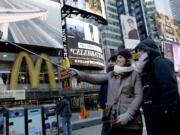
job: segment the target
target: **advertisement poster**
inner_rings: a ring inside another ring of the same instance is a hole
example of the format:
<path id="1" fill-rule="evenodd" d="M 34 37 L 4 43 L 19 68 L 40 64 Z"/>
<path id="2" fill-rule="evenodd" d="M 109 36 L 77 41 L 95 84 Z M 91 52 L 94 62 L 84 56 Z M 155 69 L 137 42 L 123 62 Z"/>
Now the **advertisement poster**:
<path id="1" fill-rule="evenodd" d="M 102 48 L 100 32 L 96 26 L 80 21 L 68 18 L 66 20 L 67 37 L 69 60 L 71 65 L 82 66 L 88 66 L 104 68 L 104 56 Z"/>
<path id="2" fill-rule="evenodd" d="M 3 37 L 2 38 L 11 42 L 13 42 L 21 44 L 38 46 L 43 47 L 59 48 L 63 48 L 62 39 L 60 35 L 62 35 L 61 32 L 61 24 L 60 19 L 61 17 L 59 9 L 60 9 L 60 4 L 51 0 L 1 0 L 1 5 L 0 3 L 1 8 L 0 13 L 0 29 L 3 33 Z"/>
<path id="3" fill-rule="evenodd" d="M 178 72 L 180 69 L 180 45 L 173 44 L 173 48 L 174 62 L 175 72 Z"/>
<path id="4" fill-rule="evenodd" d="M 28 116 L 28 135 L 41 135 L 43 134 L 42 129 L 42 112 L 41 108 L 32 108 L 34 109 L 29 109 L 27 110 Z"/>
<path id="5" fill-rule="evenodd" d="M 66 0 L 65 4 L 71 6 L 80 10 L 82 10 L 98 15 L 104 18 L 105 20 L 106 18 L 105 4 L 104 0 Z"/>
<path id="6" fill-rule="evenodd" d="M 58 124 L 56 112 L 55 106 L 54 108 L 50 107 L 46 107 L 44 110 L 44 114 L 45 124 L 45 131 L 46 135 L 58 135 Z"/>
<path id="7" fill-rule="evenodd" d="M 139 35 L 136 21 L 135 17 L 123 15 L 120 15 L 122 29 L 125 46 L 125 48 L 130 49 L 134 49 L 136 45 L 140 42 L 139 37 Z"/>
<path id="8" fill-rule="evenodd" d="M 10 110 L 9 113 L 9 135 L 25 135 L 25 121 L 24 114 L 24 110 Z"/>
<path id="9" fill-rule="evenodd" d="M 169 43 L 165 43 L 164 48 L 164 52 L 165 58 L 167 58 L 173 62 L 174 62 L 173 51 L 173 45 Z"/>
<path id="10" fill-rule="evenodd" d="M 175 42 L 180 41 L 180 32 L 179 23 L 175 20 L 174 19 L 164 15 L 165 14 L 160 13 L 156 11 L 155 14 L 155 18 L 157 23 L 159 34 L 160 32 L 160 38 L 165 39 L 170 41 L 174 41 Z"/>

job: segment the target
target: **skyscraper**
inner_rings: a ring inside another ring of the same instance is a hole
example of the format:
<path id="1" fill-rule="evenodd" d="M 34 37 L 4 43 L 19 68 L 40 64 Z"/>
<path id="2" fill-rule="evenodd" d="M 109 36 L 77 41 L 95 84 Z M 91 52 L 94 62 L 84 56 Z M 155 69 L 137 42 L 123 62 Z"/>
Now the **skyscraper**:
<path id="1" fill-rule="evenodd" d="M 104 45 L 105 55 L 106 60 L 113 54 L 118 50 L 118 48 L 123 46 L 122 38 L 121 33 L 120 27 L 119 27 L 120 25 L 118 17 L 117 9 L 116 4 L 116 0 L 107 0 L 105 1 L 106 7 L 107 17 L 108 21 L 108 25 L 106 26 L 102 26 L 100 27 L 102 36 L 102 41 Z"/>
<path id="2" fill-rule="evenodd" d="M 170 1 L 171 0 L 154 0 L 155 5 L 156 9 L 158 12 L 163 14 L 169 17 L 173 18 L 171 10 Z M 147 1 L 149 0 L 145 0 Z"/>
<path id="3" fill-rule="evenodd" d="M 179 9 L 180 4 L 180 0 L 170 0 L 170 4 L 172 12 L 173 18 L 178 21 L 180 21 L 180 7 Z"/>
<path id="4" fill-rule="evenodd" d="M 155 9 L 156 11 L 155 1 L 153 0 L 144 0 L 144 4 L 145 10 L 144 10 L 146 14 L 147 26 L 148 26 L 149 38 L 150 36 L 153 40 L 154 39 L 158 38 L 158 33 L 156 25 L 155 16 Z"/>

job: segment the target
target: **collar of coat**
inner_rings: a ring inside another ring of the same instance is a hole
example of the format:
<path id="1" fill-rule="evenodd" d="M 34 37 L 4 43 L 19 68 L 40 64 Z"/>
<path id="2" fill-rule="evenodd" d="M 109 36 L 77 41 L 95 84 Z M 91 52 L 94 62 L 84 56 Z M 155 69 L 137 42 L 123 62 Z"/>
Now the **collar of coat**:
<path id="1" fill-rule="evenodd" d="M 130 72 L 134 71 L 134 67 L 133 66 L 127 67 L 121 67 L 117 65 L 114 66 L 114 71 L 116 74 L 127 73 L 125 72 Z"/>
<path id="2" fill-rule="evenodd" d="M 112 71 L 111 77 L 115 77 L 117 79 L 121 76 L 122 79 L 127 77 L 128 76 L 134 71 L 134 67 L 133 66 L 127 67 L 122 67 L 115 65 L 114 68 L 113 73 Z"/>

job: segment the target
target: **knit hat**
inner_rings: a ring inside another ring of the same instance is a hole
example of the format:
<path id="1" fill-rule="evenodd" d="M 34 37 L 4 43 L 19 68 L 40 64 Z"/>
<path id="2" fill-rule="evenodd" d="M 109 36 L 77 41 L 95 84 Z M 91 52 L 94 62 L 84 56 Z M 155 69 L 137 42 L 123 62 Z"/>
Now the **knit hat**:
<path id="1" fill-rule="evenodd" d="M 116 61 L 117 57 L 116 55 L 112 55 L 108 60 L 108 62 L 112 61 Z"/>
<path id="2" fill-rule="evenodd" d="M 120 55 L 124 57 L 126 59 L 131 59 L 132 57 L 132 55 L 130 51 L 126 49 L 122 49 L 118 51 L 120 52 L 117 53 L 117 56 Z"/>

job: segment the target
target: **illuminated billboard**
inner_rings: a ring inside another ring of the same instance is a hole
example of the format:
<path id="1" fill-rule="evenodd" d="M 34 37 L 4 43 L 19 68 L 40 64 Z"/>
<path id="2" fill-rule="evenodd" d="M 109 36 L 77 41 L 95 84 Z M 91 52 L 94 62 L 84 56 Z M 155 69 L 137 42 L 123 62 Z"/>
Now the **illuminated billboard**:
<path id="1" fill-rule="evenodd" d="M 175 72 L 178 72 L 180 69 L 180 45 L 173 44 L 173 50 L 174 60 L 174 64 Z"/>
<path id="2" fill-rule="evenodd" d="M 11 42 L 22 44 L 47 47 L 56 48 L 63 48 L 61 35 L 60 10 L 60 5 L 58 2 L 54 2 L 50 0 L 8 0 L 10 1 L 5 0 L 1 0 L 0 9 L 0 29 L 3 33 L 3 39 L 7 40 Z"/>
<path id="3" fill-rule="evenodd" d="M 121 23 L 122 30 L 123 34 L 124 44 L 125 44 L 125 48 L 130 49 L 134 49 L 139 42 L 140 40 L 139 41 L 139 36 L 138 32 L 137 25 L 135 17 L 123 15 L 120 15 Z"/>
<path id="4" fill-rule="evenodd" d="M 65 4 L 66 7 L 67 5 L 71 7 L 76 8 L 76 9 L 88 12 L 102 17 L 102 18 L 106 19 L 106 15 L 105 4 L 104 0 L 66 0 L 64 4 Z"/>
<path id="5" fill-rule="evenodd" d="M 178 22 L 171 18 L 167 16 L 166 16 L 163 14 L 156 11 L 155 13 L 155 17 L 158 29 L 160 35 L 159 35 L 161 39 L 165 38 L 166 40 L 173 41 L 175 42 L 180 41 L 180 30 Z"/>
<path id="6" fill-rule="evenodd" d="M 102 48 L 100 32 L 97 27 L 88 23 L 83 22 L 76 20 L 68 18 L 66 20 L 67 38 L 68 50 L 69 60 L 71 65 L 80 66 L 88 66 L 104 68 L 104 57 Z"/>
<path id="7" fill-rule="evenodd" d="M 174 61 L 173 52 L 173 48 L 172 44 L 165 42 L 164 45 L 164 54 L 165 58 L 166 58 L 172 61 L 173 63 Z"/>

